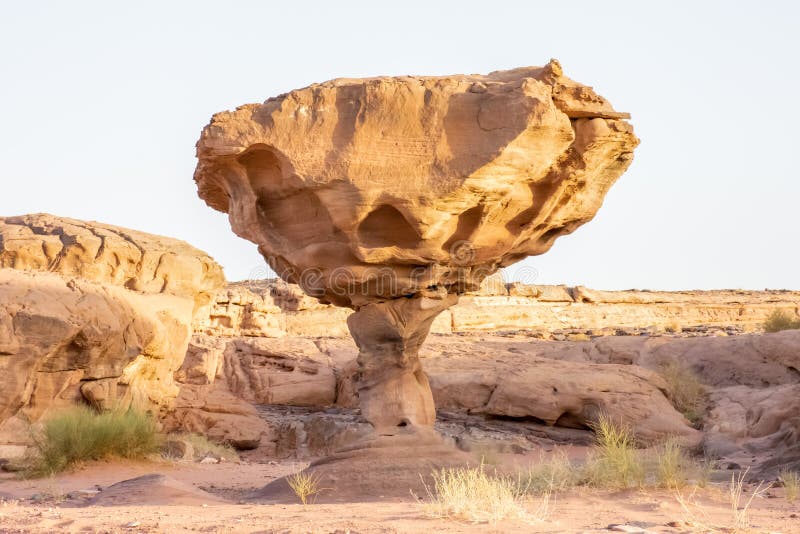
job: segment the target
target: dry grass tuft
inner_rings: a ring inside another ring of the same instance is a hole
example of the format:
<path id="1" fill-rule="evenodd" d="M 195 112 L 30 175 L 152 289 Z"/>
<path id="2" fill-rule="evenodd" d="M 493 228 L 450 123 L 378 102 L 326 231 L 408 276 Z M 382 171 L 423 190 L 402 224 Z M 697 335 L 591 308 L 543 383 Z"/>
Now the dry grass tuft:
<path id="1" fill-rule="evenodd" d="M 287 477 L 287 482 L 292 490 L 305 507 L 309 502 L 313 502 L 318 494 L 326 488 L 320 487 L 320 478 L 314 473 L 305 470 Z"/>
<path id="2" fill-rule="evenodd" d="M 143 458 L 158 451 L 159 443 L 156 421 L 149 415 L 135 410 L 117 410 L 106 412 L 98 412 L 86 406 L 78 406 L 58 412 L 47 418 L 33 436 L 35 453 L 29 460 L 26 472 L 27 476 L 48 476 L 62 471 L 73 465 L 86 461 L 103 459 L 109 457 L 132 458 Z"/>
<path id="3" fill-rule="evenodd" d="M 692 472 L 697 470 L 697 466 L 688 456 L 683 448 L 677 440 L 673 438 L 669 438 L 655 448 L 655 481 L 657 486 L 668 488 L 681 488 L 688 484 Z"/>
<path id="4" fill-rule="evenodd" d="M 800 476 L 796 471 L 792 471 L 785 469 L 780 471 L 779 476 L 779 480 L 784 487 L 786 500 L 790 502 L 795 501 L 800 493 Z"/>
<path id="5" fill-rule="evenodd" d="M 695 373 L 690 369 L 675 362 L 668 362 L 661 366 L 659 373 L 667 383 L 668 395 L 674 407 L 688 419 L 694 425 L 699 424 L 704 414 L 706 406 L 706 390 Z"/>
<path id="6" fill-rule="evenodd" d="M 589 459 L 585 467 L 587 482 L 591 485 L 597 487 L 621 489 L 643 485 L 645 478 L 645 469 L 641 456 L 636 449 L 635 443 L 631 429 L 626 425 L 614 422 L 608 415 L 601 415 L 594 427 L 597 443 L 596 453 Z"/>
<path id="7" fill-rule="evenodd" d="M 536 495 L 546 495 L 563 491 L 581 483 L 581 470 L 579 466 L 573 465 L 563 451 L 555 451 L 547 461 L 542 455 L 539 462 L 529 468 L 523 476 L 524 487 L 528 493 Z"/>
<path id="8" fill-rule="evenodd" d="M 505 519 L 542 519 L 548 514 L 549 494 L 544 497 L 537 511 L 531 517 L 526 511 L 523 505 L 527 488 L 522 485 L 520 481 L 512 478 L 488 474 L 482 466 L 474 468 L 446 468 L 433 472 L 433 489 L 425 485 L 429 500 L 425 505 L 426 511 L 431 517 L 453 519 L 474 522 L 487 522 L 492 523 Z"/>
<path id="9" fill-rule="evenodd" d="M 692 527 L 692 532 L 751 532 L 749 509 L 754 499 L 762 497 L 771 485 L 760 482 L 753 488 L 749 498 L 744 498 L 745 491 L 744 483 L 748 470 L 733 475 L 728 489 L 728 497 L 731 513 L 730 520 L 722 524 L 714 524 L 694 498 L 697 488 L 693 488 L 691 494 L 685 495 L 679 490 L 675 490 L 675 498 L 681 506 L 683 511 L 684 521 Z"/>
<path id="10" fill-rule="evenodd" d="M 781 310 L 774 310 L 767 318 L 764 323 L 764 331 L 771 333 L 778 332 L 783 330 L 800 329 L 800 319 L 793 318 L 788 312 Z"/>
<path id="11" fill-rule="evenodd" d="M 729 494 L 731 509 L 733 517 L 733 523 L 732 527 L 735 532 L 742 532 L 750 530 L 750 523 L 749 508 L 755 498 L 763 495 L 769 489 L 770 484 L 765 485 L 761 482 L 754 488 L 749 498 L 743 501 L 744 485 L 744 481 L 748 472 L 747 469 L 737 474 L 732 475 L 729 490 Z"/>

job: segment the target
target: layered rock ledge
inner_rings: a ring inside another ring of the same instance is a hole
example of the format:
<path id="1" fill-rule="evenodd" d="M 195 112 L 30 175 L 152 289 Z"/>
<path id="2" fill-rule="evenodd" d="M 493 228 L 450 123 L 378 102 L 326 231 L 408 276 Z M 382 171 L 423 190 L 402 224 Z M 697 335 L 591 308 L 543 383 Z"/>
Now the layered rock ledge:
<path id="1" fill-rule="evenodd" d="M 771 313 L 778 309 L 793 315 L 800 315 L 800 291 L 774 290 L 754 291 L 738 290 L 682 291 L 600 291 L 580 287 L 531 285 L 504 282 L 501 276 L 496 275 L 486 279 L 478 291 L 461 296 L 458 303 L 440 313 L 432 324 L 431 333 L 523 331 L 548 339 L 563 339 L 571 334 L 608 335 L 639 333 L 657 334 L 666 331 L 690 335 L 710 330 L 723 336 L 727 329 L 737 332 L 758 331 Z M 199 316 L 194 326 L 195 332 L 223 336 L 274 337 L 297 336 L 322 337 L 349 337 L 346 320 L 353 311 L 321 303 L 305 294 L 298 286 L 278 280 L 254 280 L 231 283 L 216 295 L 208 315 Z"/>

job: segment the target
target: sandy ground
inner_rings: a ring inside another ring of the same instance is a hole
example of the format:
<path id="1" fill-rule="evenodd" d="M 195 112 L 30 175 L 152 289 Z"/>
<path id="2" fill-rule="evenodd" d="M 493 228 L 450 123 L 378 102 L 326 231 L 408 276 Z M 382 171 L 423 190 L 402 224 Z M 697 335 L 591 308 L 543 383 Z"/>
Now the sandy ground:
<path id="1" fill-rule="evenodd" d="M 209 464 L 154 462 L 100 462 L 48 479 L 20 480 L 9 474 L 0 474 L 0 533 L 97 532 L 166 532 L 300 533 L 481 532 L 602 532 L 612 525 L 626 525 L 650 532 L 704 532 L 703 524 L 721 528 L 735 526 L 726 487 L 720 484 L 695 492 L 685 491 L 686 508 L 680 504 L 675 493 L 663 490 L 604 492 L 582 489 L 553 496 L 544 511 L 541 499 L 531 499 L 527 506 L 530 515 L 527 519 L 488 524 L 475 524 L 429 517 L 423 504 L 411 497 L 374 503 L 270 505 L 247 503 L 246 494 L 276 478 L 301 469 L 305 465 L 297 462 Z M 149 496 L 158 504 L 124 503 L 116 506 L 86 505 L 87 498 L 67 494 L 84 490 L 85 495 L 96 495 L 96 489 L 150 473 L 160 473 L 181 484 L 208 491 L 206 498 L 199 492 L 190 499 L 181 495 L 163 495 L 155 489 Z M 781 488 L 771 488 L 761 497 L 755 498 L 749 508 L 751 532 L 800 533 L 800 502 L 788 503 Z"/>

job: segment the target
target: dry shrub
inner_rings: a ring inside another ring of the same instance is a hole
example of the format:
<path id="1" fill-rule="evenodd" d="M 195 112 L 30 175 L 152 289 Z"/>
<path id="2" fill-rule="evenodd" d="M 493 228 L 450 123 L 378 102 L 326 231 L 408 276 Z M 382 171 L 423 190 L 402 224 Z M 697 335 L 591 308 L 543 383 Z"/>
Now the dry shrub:
<path id="1" fill-rule="evenodd" d="M 313 502 L 315 498 L 320 492 L 324 490 L 320 485 L 320 480 L 317 474 L 307 471 L 302 471 L 287 477 L 287 482 L 289 486 L 305 507 L 309 502 Z"/>
<path id="2" fill-rule="evenodd" d="M 661 487 L 672 488 L 678 488 L 683 487 L 688 484 L 691 475 L 699 470 L 697 464 L 690 459 L 677 439 L 669 438 L 655 448 L 655 484 Z"/>
<path id="3" fill-rule="evenodd" d="M 792 471 L 785 469 L 780 471 L 779 475 L 779 479 L 785 490 L 785 496 L 788 501 L 792 502 L 797 499 L 798 495 L 800 495 L 800 476 L 796 471 Z"/>
<path id="4" fill-rule="evenodd" d="M 668 395 L 674 407 L 692 423 L 696 425 L 702 420 L 706 406 L 706 390 L 695 373 L 690 369 L 672 361 L 661 365 L 660 374 L 667 384 Z"/>
<path id="5" fill-rule="evenodd" d="M 783 330 L 800 329 L 800 319 L 793 318 L 788 312 L 781 310 L 774 310 L 767 318 L 764 323 L 764 331 L 771 333 L 778 332 Z"/>
<path id="6" fill-rule="evenodd" d="M 525 519 L 529 517 L 523 505 L 527 489 L 519 480 L 508 477 L 488 474 L 482 465 L 474 468 L 444 468 L 432 473 L 433 479 L 433 489 L 425 485 L 429 500 L 424 506 L 428 514 L 433 517 L 461 520 L 473 522 L 494 522 L 505 519 Z M 545 516 L 549 495 L 536 514 L 541 517 Z"/>
<path id="7" fill-rule="evenodd" d="M 572 463 L 564 452 L 559 450 L 553 453 L 546 461 L 542 455 L 539 462 L 529 468 L 523 475 L 524 487 L 528 493 L 539 495 L 545 495 L 555 492 L 560 492 L 580 484 L 582 479 L 582 472 L 581 467 Z"/>
<path id="8" fill-rule="evenodd" d="M 34 433 L 34 454 L 29 461 L 26 472 L 30 476 L 46 476 L 60 472 L 71 466 L 85 461 L 102 459 L 110 457 L 129 458 L 142 458 L 156 452 L 159 446 L 156 422 L 149 414 L 134 410 L 116 410 L 105 412 L 98 412 L 86 406 L 77 406 L 54 413 L 43 422 L 40 429 Z"/>
<path id="9" fill-rule="evenodd" d="M 643 485 L 645 478 L 645 468 L 640 454 L 636 449 L 634 438 L 631 429 L 626 425 L 614 422 L 608 415 L 601 415 L 593 427 L 596 434 L 597 448 L 595 452 L 589 459 L 585 467 L 585 473 L 588 484 L 596 487 L 620 489 Z"/>
<path id="10" fill-rule="evenodd" d="M 687 495 L 676 489 L 675 497 L 682 509 L 684 522 L 692 528 L 691 532 L 751 532 L 749 509 L 754 499 L 762 497 L 771 486 L 760 481 L 753 489 L 748 499 L 744 497 L 744 483 L 748 470 L 736 474 L 732 475 L 728 491 L 728 501 L 731 513 L 729 521 L 722 524 L 712 521 L 695 499 L 697 488 L 693 488 L 691 492 Z"/>
<path id="11" fill-rule="evenodd" d="M 744 486 L 744 482 L 748 472 L 748 468 L 736 475 L 732 475 L 729 490 L 729 496 L 733 521 L 732 529 L 736 532 L 750 530 L 750 523 L 749 508 L 755 498 L 761 496 L 769 489 L 770 485 L 765 485 L 761 482 L 754 488 L 749 498 L 743 501 Z"/>

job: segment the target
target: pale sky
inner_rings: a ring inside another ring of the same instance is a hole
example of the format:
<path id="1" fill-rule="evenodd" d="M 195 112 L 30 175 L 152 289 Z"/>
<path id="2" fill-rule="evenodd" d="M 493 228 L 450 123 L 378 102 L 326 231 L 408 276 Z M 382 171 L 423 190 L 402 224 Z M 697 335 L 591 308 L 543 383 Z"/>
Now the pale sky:
<path id="1" fill-rule="evenodd" d="M 105 222 L 183 239 L 213 255 L 232 281 L 267 274 L 255 245 L 234 236 L 224 215 L 211 210 L 197 197 L 193 179 L 195 141 L 213 113 L 332 78 L 381 75 L 477 73 L 560 60 L 568 77 L 592 86 L 620 111 L 628 111 L 641 142 L 630 170 L 614 185 L 596 219 L 558 241 L 549 253 L 522 262 L 539 274 L 526 282 L 580 284 L 603 289 L 798 288 L 800 178 L 796 159 L 800 137 L 800 36 L 800 10 L 795 2 L 622 2 L 378 1 L 216 2 L 7 1 L 0 4 L 0 216 L 39 212 Z"/>

